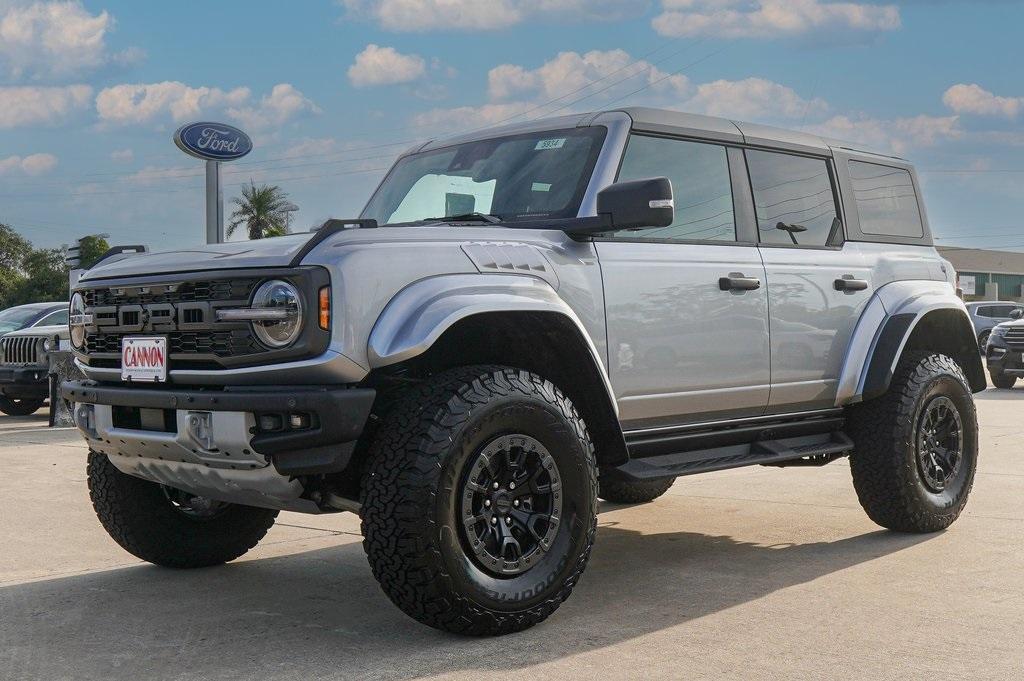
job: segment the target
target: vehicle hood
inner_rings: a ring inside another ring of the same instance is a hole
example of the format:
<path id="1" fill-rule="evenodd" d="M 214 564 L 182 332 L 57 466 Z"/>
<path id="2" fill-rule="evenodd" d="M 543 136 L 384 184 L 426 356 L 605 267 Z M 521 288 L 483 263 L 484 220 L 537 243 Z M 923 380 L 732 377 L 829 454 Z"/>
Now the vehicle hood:
<path id="1" fill-rule="evenodd" d="M 187 250 L 125 255 L 97 266 L 85 273 L 80 282 L 129 276 L 211 270 L 278 267 L 289 267 L 296 255 L 315 236 L 312 232 L 258 240 L 210 245 Z M 310 255 L 327 252 L 334 248 L 349 244 L 490 241 L 515 242 L 540 242 L 563 241 L 566 237 L 562 232 L 480 225 L 443 224 L 429 225 L 350 229 L 335 233 L 316 246 Z"/>
<path id="2" fill-rule="evenodd" d="M 56 335 L 63 339 L 69 339 L 69 327 L 66 325 L 52 325 L 48 326 L 38 326 L 11 332 L 5 335 L 6 338 L 21 337 L 50 337 Z"/>
<path id="3" fill-rule="evenodd" d="M 1021 320 L 1016 320 L 1005 322 L 1000 323 L 995 326 L 998 328 L 1004 329 L 1013 328 L 1024 328 L 1024 319 L 1019 319 Z"/>
<path id="4" fill-rule="evenodd" d="M 314 236 L 310 233 L 303 233 L 259 240 L 208 245 L 184 250 L 125 255 L 116 257 L 84 273 L 80 281 L 152 274 L 234 268 L 259 268 L 288 266 L 302 246 Z"/>

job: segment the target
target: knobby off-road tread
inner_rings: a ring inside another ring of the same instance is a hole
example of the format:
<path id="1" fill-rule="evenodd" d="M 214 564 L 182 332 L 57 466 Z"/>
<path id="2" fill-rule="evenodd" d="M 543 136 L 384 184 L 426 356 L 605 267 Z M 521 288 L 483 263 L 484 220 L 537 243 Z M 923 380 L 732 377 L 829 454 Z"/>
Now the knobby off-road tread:
<path id="1" fill-rule="evenodd" d="M 526 629 L 549 617 L 570 594 L 588 562 L 596 530 L 596 511 L 592 515 L 586 533 L 585 550 L 577 557 L 574 567 L 550 597 L 534 607 L 514 612 L 492 611 L 459 593 L 452 582 L 436 540 L 438 530 L 433 513 L 444 461 L 474 414 L 495 397 L 517 396 L 540 399 L 558 409 L 584 446 L 591 499 L 596 510 L 597 478 L 594 450 L 585 425 L 568 398 L 550 382 L 528 372 L 497 366 L 471 366 L 448 371 L 412 388 L 386 415 L 370 452 L 372 462 L 361 490 L 363 543 L 372 571 L 387 596 L 403 611 L 424 624 L 455 633 L 480 636 L 501 635 Z"/>
<path id="2" fill-rule="evenodd" d="M 856 444 L 850 462 L 854 484 L 860 503 L 870 518 L 879 525 L 897 531 L 921 533 L 938 531 L 946 528 L 954 522 L 963 510 L 973 484 L 975 463 L 972 457 L 964 489 L 956 503 L 950 508 L 938 510 L 923 503 L 917 491 L 918 475 L 915 455 L 906 453 L 915 447 L 913 428 L 914 411 L 917 398 L 931 381 L 944 376 L 959 382 L 967 395 L 971 392 L 962 370 L 956 362 L 948 356 L 921 351 L 907 353 L 898 364 L 889 389 L 885 395 L 850 409 L 847 420 L 847 432 Z M 965 427 L 964 456 L 976 457 L 977 449 L 976 415 L 973 400 L 967 399 L 968 408 L 960 414 Z"/>
<path id="3" fill-rule="evenodd" d="M 674 478 L 658 480 L 633 482 L 601 478 L 599 486 L 599 496 L 604 500 L 615 503 L 644 503 L 652 501 L 665 493 L 676 482 Z"/>
<path id="4" fill-rule="evenodd" d="M 32 414 L 39 410 L 46 401 L 43 399 L 23 399 L 13 400 L 4 396 L 0 396 L 0 412 L 12 416 L 27 416 Z"/>
<path id="5" fill-rule="evenodd" d="M 93 505 L 100 522 L 114 540 L 128 552 L 147 562 L 174 568 L 192 568 L 212 566 L 230 561 L 244 554 L 258 543 L 274 523 L 279 511 L 233 504 L 217 516 L 199 520 L 190 518 L 175 509 L 157 484 L 122 473 L 111 463 L 105 454 L 90 452 L 88 458 L 88 487 Z"/>

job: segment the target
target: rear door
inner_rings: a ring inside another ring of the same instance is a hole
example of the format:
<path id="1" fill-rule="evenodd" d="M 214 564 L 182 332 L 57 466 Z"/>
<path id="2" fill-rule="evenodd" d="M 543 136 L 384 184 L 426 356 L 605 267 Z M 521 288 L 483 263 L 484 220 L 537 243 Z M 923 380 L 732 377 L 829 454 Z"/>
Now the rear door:
<path id="1" fill-rule="evenodd" d="M 857 245 L 844 243 L 842 217 L 831 158 L 749 149 L 745 152 L 755 207 L 761 255 L 766 269 L 771 353 L 771 393 L 768 410 L 771 414 L 833 407 L 844 356 L 858 318 L 871 295 L 871 270 Z"/>
<path id="2" fill-rule="evenodd" d="M 719 144 L 634 134 L 628 143 L 618 180 L 622 181 L 667 175 L 673 183 L 677 219 L 672 226 L 617 232 L 596 240 L 605 290 L 610 372 L 622 421 L 626 427 L 656 426 L 764 413 L 769 393 L 769 360 L 765 274 L 755 241 L 742 151 Z M 734 203 L 733 186 L 737 186 L 741 195 Z"/>

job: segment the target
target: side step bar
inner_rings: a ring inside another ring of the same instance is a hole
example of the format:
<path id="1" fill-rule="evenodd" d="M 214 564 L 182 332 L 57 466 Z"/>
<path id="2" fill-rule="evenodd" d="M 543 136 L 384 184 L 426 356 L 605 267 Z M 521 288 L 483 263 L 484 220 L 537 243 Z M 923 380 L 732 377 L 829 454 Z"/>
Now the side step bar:
<path id="1" fill-rule="evenodd" d="M 854 443 L 843 432 L 837 431 L 823 435 L 799 437 L 728 446 L 633 459 L 607 472 L 631 480 L 647 480 L 696 474 L 754 465 L 822 465 L 851 452 Z"/>

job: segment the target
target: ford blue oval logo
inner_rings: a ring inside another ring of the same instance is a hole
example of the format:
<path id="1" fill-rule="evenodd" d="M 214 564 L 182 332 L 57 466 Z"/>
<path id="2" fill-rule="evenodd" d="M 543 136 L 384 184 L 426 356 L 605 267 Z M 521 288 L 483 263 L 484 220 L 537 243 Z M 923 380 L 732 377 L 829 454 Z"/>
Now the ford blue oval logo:
<path id="1" fill-rule="evenodd" d="M 174 133 L 174 142 L 184 152 L 200 159 L 220 161 L 229 161 L 243 157 L 252 150 L 252 141 L 246 133 L 230 125 L 208 122 L 198 122 L 184 125 Z"/>

